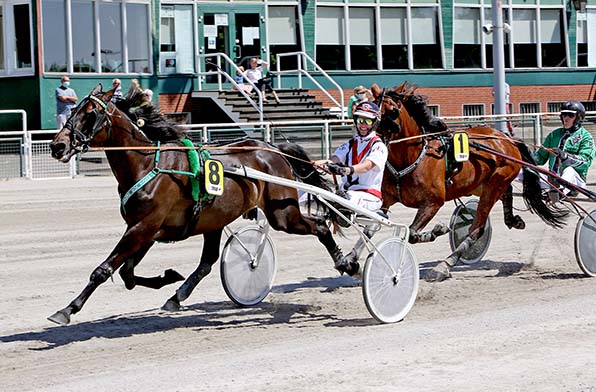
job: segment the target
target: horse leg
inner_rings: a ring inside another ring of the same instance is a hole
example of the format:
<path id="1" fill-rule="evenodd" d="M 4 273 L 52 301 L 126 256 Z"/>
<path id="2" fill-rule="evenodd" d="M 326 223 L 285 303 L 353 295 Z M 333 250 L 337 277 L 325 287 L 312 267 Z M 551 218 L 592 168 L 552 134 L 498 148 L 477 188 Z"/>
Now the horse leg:
<path id="1" fill-rule="evenodd" d="M 436 225 L 431 231 L 420 232 L 433 218 L 442 206 L 442 204 L 432 204 L 419 208 L 415 217 L 410 227 L 409 243 L 413 244 L 434 241 L 436 238 L 449 232 L 449 229 L 447 225 L 440 223 Z"/>
<path id="2" fill-rule="evenodd" d="M 509 229 L 513 228 L 522 230 L 525 229 L 525 223 L 522 218 L 518 215 L 513 215 L 513 187 L 510 185 L 507 189 L 507 191 L 502 195 L 501 199 L 503 206 L 504 217 L 504 221 L 506 225 Z"/>
<path id="3" fill-rule="evenodd" d="M 104 282 L 127 260 L 132 258 L 138 254 L 144 254 L 141 250 L 150 248 L 145 238 L 152 238 L 152 233 L 147 231 L 146 230 L 133 229 L 129 229 L 124 235 L 118 243 L 107 259 L 103 262 L 92 272 L 87 285 L 77 297 L 66 307 L 58 311 L 47 319 L 61 325 L 67 325 L 70 321 L 70 316 L 79 312 L 92 293 Z"/>
<path id="4" fill-rule="evenodd" d="M 350 252 L 346 256 L 346 260 L 347 258 L 349 264 L 357 264 L 361 254 L 365 246 L 365 241 L 360 237 Z M 364 235 L 370 240 L 381 228 L 380 224 L 373 224 L 365 227 L 363 231 Z"/>
<path id="5" fill-rule="evenodd" d="M 134 275 L 134 268 L 141 260 L 150 248 L 154 245 L 154 241 L 148 243 L 146 247 L 141 249 L 124 263 L 122 267 L 119 269 L 119 273 L 127 289 L 132 290 L 136 285 L 155 289 L 159 289 L 166 285 L 171 284 L 185 279 L 179 273 L 172 269 L 168 269 L 165 271 L 163 276 L 149 277 L 143 277 Z"/>
<path id="6" fill-rule="evenodd" d="M 201 259 L 199 265 L 180 287 L 173 296 L 169 298 L 163 306 L 162 309 L 168 311 L 176 311 L 181 309 L 180 303 L 188 298 L 200 281 L 211 272 L 212 266 L 219 258 L 219 247 L 223 229 L 220 229 L 215 231 L 203 234 L 204 242 Z"/>
<path id="7" fill-rule="evenodd" d="M 506 188 L 499 187 L 488 182 L 485 188 L 489 191 L 483 192 L 480 198 L 476 215 L 469 230 L 468 235 L 456 249 L 445 259 L 427 273 L 424 280 L 431 282 L 442 281 L 451 277 L 451 269 L 456 265 L 462 254 L 466 251 L 482 236 L 487 219 L 492 208 L 498 199 L 506 192 Z"/>
<path id="8" fill-rule="evenodd" d="M 289 234 L 306 235 L 316 235 L 319 241 L 326 249 L 334 262 L 335 267 L 341 274 L 346 273 L 351 276 L 359 272 L 360 264 L 356 261 L 349 260 L 344 256 L 342 251 L 333 238 L 331 231 L 325 222 L 306 217 L 301 214 L 298 205 L 288 205 L 284 208 L 271 209 L 265 208 L 263 209 L 270 225 L 274 230 L 283 231 Z M 271 206 L 272 203 L 267 203 L 265 207 Z"/>

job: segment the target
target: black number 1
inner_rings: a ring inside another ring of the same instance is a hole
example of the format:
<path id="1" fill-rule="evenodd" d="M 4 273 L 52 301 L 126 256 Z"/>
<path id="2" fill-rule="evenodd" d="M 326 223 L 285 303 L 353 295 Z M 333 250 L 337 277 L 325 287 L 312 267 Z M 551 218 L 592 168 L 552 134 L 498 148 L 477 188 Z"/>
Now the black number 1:
<path id="1" fill-rule="evenodd" d="M 459 139 L 460 149 L 460 153 L 463 153 L 464 152 L 463 143 L 463 139 L 464 139 L 463 135 L 460 134 L 458 138 Z"/>

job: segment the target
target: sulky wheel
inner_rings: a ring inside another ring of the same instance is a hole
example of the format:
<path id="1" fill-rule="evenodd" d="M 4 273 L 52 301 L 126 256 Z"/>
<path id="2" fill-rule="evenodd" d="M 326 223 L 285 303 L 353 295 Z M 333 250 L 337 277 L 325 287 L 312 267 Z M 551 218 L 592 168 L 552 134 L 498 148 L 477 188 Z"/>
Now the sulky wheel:
<path id="1" fill-rule="evenodd" d="M 377 320 L 384 323 L 398 322 L 404 318 L 413 306 L 416 299 L 419 282 L 419 268 L 414 253 L 406 242 L 396 237 L 391 237 L 377 246 L 377 250 L 370 254 L 365 264 L 362 283 L 364 301 L 371 315 Z"/>
<path id="2" fill-rule="evenodd" d="M 242 228 L 230 235 L 223 249 L 220 266 L 221 278 L 225 292 L 232 301 L 241 306 L 250 306 L 260 303 L 270 292 L 276 272 L 276 251 L 272 241 L 266 230 L 261 225 L 251 225 Z"/>
<path id="3" fill-rule="evenodd" d="M 575 251 L 577 263 L 582 271 L 587 275 L 592 277 L 596 277 L 596 210 L 592 210 L 589 214 L 580 218 L 577 224 L 575 234 Z"/>
<path id="4" fill-rule="evenodd" d="M 452 215 L 449 226 L 450 230 L 449 235 L 449 240 L 450 246 L 452 253 L 461 244 L 468 235 L 469 229 L 476 215 L 478 201 L 473 199 L 457 206 Z M 473 264 L 481 260 L 487 252 L 491 241 L 492 233 L 492 227 L 490 222 L 490 218 L 487 218 L 484 231 L 482 235 L 467 251 L 463 253 L 460 259 L 464 264 Z"/>

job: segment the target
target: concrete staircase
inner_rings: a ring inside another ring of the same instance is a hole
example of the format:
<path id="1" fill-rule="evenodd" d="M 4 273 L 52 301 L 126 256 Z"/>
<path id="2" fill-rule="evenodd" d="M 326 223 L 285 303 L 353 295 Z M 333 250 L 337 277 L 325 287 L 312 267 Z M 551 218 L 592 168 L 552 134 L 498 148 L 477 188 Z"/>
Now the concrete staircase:
<path id="1" fill-rule="evenodd" d="M 315 96 L 308 93 L 307 89 L 275 89 L 280 101 L 276 102 L 271 93 L 266 94 L 268 102 L 263 102 L 263 121 L 270 121 L 297 120 L 315 120 L 336 118 L 330 114 L 328 109 L 322 107 L 322 103 L 315 100 Z M 246 121 L 259 121 L 259 113 L 249 103 L 238 91 L 229 90 L 219 92 L 218 99 L 231 114 L 241 122 Z"/>

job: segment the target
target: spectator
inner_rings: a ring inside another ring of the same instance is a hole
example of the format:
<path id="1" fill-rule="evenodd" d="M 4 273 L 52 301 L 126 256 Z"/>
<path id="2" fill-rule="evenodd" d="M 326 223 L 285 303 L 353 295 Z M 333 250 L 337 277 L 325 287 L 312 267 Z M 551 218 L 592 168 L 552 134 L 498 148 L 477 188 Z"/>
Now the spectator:
<path id="1" fill-rule="evenodd" d="M 123 95 L 122 91 L 121 80 L 117 78 L 114 78 L 112 82 L 112 89 L 115 89 L 111 101 L 115 103 L 116 102 L 123 99 Z"/>
<path id="2" fill-rule="evenodd" d="M 244 83 L 245 71 L 244 67 L 243 66 L 239 66 L 239 71 L 236 72 L 236 77 L 235 75 L 234 79 L 238 86 L 235 86 L 232 88 L 245 91 L 249 93 L 252 91 L 252 86 L 249 85 Z"/>
<path id="3" fill-rule="evenodd" d="M 70 117 L 72 108 L 74 108 L 78 99 L 76 93 L 70 86 L 70 78 L 64 74 L 61 79 L 61 84 L 55 91 L 56 100 L 57 128 L 59 131 L 63 127 L 69 117 Z"/>
<path id="4" fill-rule="evenodd" d="M 354 110 L 357 105 L 361 103 L 369 100 L 369 96 L 368 91 L 364 86 L 360 85 L 354 88 L 354 94 L 350 98 L 347 105 L 348 114 L 348 118 L 352 118 Z"/>
<path id="5" fill-rule="evenodd" d="M 149 103 L 152 103 L 153 93 L 154 92 L 150 89 L 147 89 L 143 90 L 143 93 Z"/>
<path id="6" fill-rule="evenodd" d="M 246 78 L 252 82 L 263 94 L 263 101 L 268 102 L 265 92 L 271 92 L 275 99 L 278 104 L 280 101 L 276 93 L 273 89 L 272 84 L 272 79 L 269 77 L 264 77 L 263 72 L 267 67 L 267 62 L 260 60 L 255 57 L 250 60 L 250 69 L 247 70 L 245 74 Z"/>
<path id="7" fill-rule="evenodd" d="M 504 84 L 505 96 L 505 110 L 506 114 L 511 114 L 510 97 L 510 88 L 509 84 L 505 82 Z M 514 134 L 513 128 L 510 119 L 508 118 L 506 123 L 509 134 L 513 136 Z M 495 91 L 493 89 L 492 93 L 493 97 L 495 95 Z"/>

